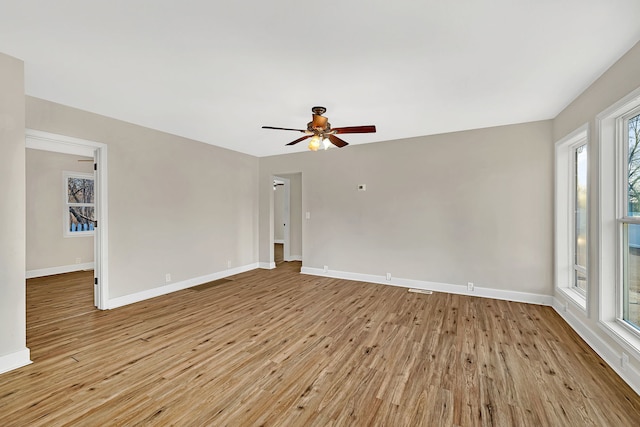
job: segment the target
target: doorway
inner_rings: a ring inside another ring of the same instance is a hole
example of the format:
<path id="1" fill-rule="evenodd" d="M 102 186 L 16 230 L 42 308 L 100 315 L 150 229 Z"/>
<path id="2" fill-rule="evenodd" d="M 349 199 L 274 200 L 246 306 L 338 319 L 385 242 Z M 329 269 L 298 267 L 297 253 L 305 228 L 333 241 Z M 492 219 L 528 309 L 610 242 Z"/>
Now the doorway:
<path id="1" fill-rule="evenodd" d="M 273 229 L 272 240 L 274 247 L 273 252 L 274 256 L 272 265 L 277 266 L 283 262 L 296 261 L 302 261 L 302 173 L 290 173 L 288 174 L 278 174 L 273 176 L 273 202 L 274 200 L 272 213 L 273 221 Z"/>
<path id="2" fill-rule="evenodd" d="M 284 177 L 276 176 L 273 181 L 274 197 L 273 211 L 274 225 L 274 260 L 276 267 L 287 259 L 290 252 L 290 180 Z"/>
<path id="3" fill-rule="evenodd" d="M 93 295 L 94 305 L 100 309 L 108 309 L 107 248 L 108 231 L 107 198 L 107 148 L 106 144 L 41 131 L 27 130 L 25 145 L 27 149 L 41 150 L 53 152 L 93 158 L 94 166 L 95 215 L 94 238 L 94 290 Z"/>

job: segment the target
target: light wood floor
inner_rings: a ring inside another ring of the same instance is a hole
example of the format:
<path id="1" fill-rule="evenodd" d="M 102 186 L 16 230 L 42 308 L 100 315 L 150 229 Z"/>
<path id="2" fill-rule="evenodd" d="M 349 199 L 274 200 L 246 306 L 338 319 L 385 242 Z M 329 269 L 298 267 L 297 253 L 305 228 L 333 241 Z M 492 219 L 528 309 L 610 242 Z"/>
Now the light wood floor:
<path id="1" fill-rule="evenodd" d="M 0 424 L 4 426 L 112 425 L 247 426 L 476 426 L 640 426 L 640 398 L 548 307 L 445 294 L 413 294 L 402 288 L 299 275 L 300 262 L 288 262 L 273 270 L 257 270 L 232 277 L 231 281 L 201 291 L 186 290 L 102 313 L 91 308 L 91 274 L 79 273 L 30 280 L 27 287 L 28 343 L 34 364 L 0 376 Z"/>
<path id="2" fill-rule="evenodd" d="M 274 244 L 274 262 L 278 265 L 284 262 L 284 245 L 282 244 L 276 244 L 278 243 Z"/>

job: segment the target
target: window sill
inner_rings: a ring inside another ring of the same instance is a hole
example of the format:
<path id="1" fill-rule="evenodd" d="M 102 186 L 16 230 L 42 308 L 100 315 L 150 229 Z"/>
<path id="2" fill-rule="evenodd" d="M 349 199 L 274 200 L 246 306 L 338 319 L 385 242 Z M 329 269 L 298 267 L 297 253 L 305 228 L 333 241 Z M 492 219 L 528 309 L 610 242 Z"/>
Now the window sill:
<path id="1" fill-rule="evenodd" d="M 559 288 L 559 290 L 564 297 L 569 301 L 586 313 L 587 313 L 587 306 L 586 297 L 582 294 L 574 289 L 568 288 Z"/>
<path id="2" fill-rule="evenodd" d="M 95 233 L 93 232 L 95 231 L 89 231 L 85 232 L 81 232 L 65 233 L 64 236 L 66 238 L 85 237 L 93 237 Z"/>

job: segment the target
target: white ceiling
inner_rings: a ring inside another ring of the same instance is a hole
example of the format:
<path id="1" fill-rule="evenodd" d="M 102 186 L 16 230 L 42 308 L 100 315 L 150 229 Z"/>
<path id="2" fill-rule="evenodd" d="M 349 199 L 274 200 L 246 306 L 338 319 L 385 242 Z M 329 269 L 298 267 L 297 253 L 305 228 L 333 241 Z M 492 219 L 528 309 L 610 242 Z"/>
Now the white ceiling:
<path id="1" fill-rule="evenodd" d="M 227 0 L 0 0 L 0 51 L 25 61 L 26 94 L 257 156 L 273 155 L 305 150 L 305 142 L 289 148 L 284 145 L 302 135 L 292 132 L 260 129 L 262 125 L 305 128 L 314 105 L 324 105 L 333 127 L 376 124 L 377 134 L 345 135 L 344 140 L 356 144 L 553 118 L 640 39 L 640 0 L 323 0 L 231 1 Z"/>

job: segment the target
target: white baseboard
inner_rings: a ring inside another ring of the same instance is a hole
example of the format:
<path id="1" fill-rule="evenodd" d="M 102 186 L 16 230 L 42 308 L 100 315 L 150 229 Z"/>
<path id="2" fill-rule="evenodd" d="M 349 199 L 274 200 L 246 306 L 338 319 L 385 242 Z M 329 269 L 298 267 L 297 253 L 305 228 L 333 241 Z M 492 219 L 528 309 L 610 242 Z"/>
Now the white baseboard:
<path id="1" fill-rule="evenodd" d="M 395 286 L 450 293 L 472 296 L 490 298 L 543 305 L 552 305 L 553 297 L 548 295 L 502 290 L 476 286 L 473 291 L 468 291 L 466 285 L 458 285 L 409 279 L 405 279 L 392 277 L 390 281 L 383 276 L 328 270 L 326 272 L 322 269 L 317 268 L 301 267 L 301 273 L 305 274 L 349 280 L 360 281 Z"/>
<path id="2" fill-rule="evenodd" d="M 142 301 L 188 288 L 248 271 L 253 270 L 260 266 L 256 263 L 225 270 L 218 272 L 166 285 L 140 292 L 110 299 L 107 303 L 107 309 L 112 309 Z"/>
<path id="3" fill-rule="evenodd" d="M 276 267 L 276 266 L 275 262 L 266 263 L 264 262 L 260 262 L 259 264 L 259 268 L 264 269 L 275 269 Z"/>
<path id="4" fill-rule="evenodd" d="M 290 255 L 287 260 L 286 258 L 285 261 L 302 261 L 302 255 Z"/>
<path id="5" fill-rule="evenodd" d="M 26 277 L 27 279 L 46 276 L 66 273 L 85 270 L 94 270 L 94 262 L 89 262 L 91 263 L 76 264 L 54 267 L 32 270 L 26 271 Z"/>
<path id="6" fill-rule="evenodd" d="M 31 364 L 32 362 L 30 359 L 30 352 L 29 348 L 25 348 L 19 351 L 8 354 L 0 357 L 0 374 Z"/>
<path id="7" fill-rule="evenodd" d="M 277 244 L 283 244 L 286 242 L 282 239 L 274 239 L 274 243 Z"/>
<path id="8" fill-rule="evenodd" d="M 552 306 L 555 310 L 571 327 L 617 374 L 640 396 L 640 372 L 632 365 L 628 363 L 624 368 L 621 363 L 622 356 L 621 353 L 616 351 L 595 333 L 570 311 L 564 311 L 564 305 L 558 300 L 554 298 Z"/>

